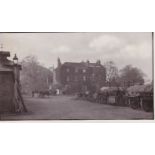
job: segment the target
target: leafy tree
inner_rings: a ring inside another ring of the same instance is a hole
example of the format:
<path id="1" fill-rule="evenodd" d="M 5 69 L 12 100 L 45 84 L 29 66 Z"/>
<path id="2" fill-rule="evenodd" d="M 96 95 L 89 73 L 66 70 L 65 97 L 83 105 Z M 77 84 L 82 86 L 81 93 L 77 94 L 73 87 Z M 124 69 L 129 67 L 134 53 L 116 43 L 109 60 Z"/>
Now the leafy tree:
<path id="1" fill-rule="evenodd" d="M 122 69 L 120 71 L 120 79 L 121 85 L 125 86 L 129 86 L 137 84 L 144 84 L 144 78 L 145 74 L 139 69 L 135 67 L 130 66 L 132 65 L 128 65 L 126 66 Z"/>
<path id="2" fill-rule="evenodd" d="M 31 92 L 37 90 L 47 90 L 49 87 L 50 82 L 51 84 L 52 78 L 52 72 L 48 69 L 40 65 L 36 57 L 34 56 L 29 56 L 25 58 L 24 58 L 22 62 L 21 63 L 22 65 L 21 80 L 22 87 L 24 92 Z"/>

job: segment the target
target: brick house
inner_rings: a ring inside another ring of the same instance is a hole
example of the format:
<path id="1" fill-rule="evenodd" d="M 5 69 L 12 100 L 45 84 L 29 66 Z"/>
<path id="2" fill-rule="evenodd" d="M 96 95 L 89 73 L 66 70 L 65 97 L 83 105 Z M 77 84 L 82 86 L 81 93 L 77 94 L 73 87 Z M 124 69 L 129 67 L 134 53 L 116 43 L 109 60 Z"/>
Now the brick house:
<path id="1" fill-rule="evenodd" d="M 64 90 L 68 93 L 74 93 L 82 91 L 88 91 L 86 90 L 94 91 L 98 90 L 100 88 L 105 85 L 106 81 L 106 71 L 104 66 L 100 64 L 102 63 L 100 61 L 99 59 L 96 63 L 92 63 L 88 61 L 84 62 L 66 62 L 62 64 L 61 63 L 60 59 L 58 57 L 58 65 L 56 69 L 55 70 L 55 81 L 60 84 L 61 84 Z"/>

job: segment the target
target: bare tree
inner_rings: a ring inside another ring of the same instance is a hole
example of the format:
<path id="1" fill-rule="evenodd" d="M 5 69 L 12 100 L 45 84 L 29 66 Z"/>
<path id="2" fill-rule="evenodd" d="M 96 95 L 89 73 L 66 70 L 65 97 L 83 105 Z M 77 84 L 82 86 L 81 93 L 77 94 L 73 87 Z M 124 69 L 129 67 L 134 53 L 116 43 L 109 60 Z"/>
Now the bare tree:
<path id="1" fill-rule="evenodd" d="M 106 82 L 107 82 L 109 86 L 116 85 L 118 77 L 119 77 L 118 73 L 118 69 L 113 61 L 107 61 L 104 65 L 106 69 Z"/>
<path id="2" fill-rule="evenodd" d="M 40 65 L 36 57 L 34 56 L 29 56 L 25 58 L 24 58 L 22 62 L 22 66 L 21 79 L 22 87 L 24 91 L 29 92 L 37 90 L 43 90 L 48 89 L 50 83 L 52 79 L 52 74 L 50 70 Z"/>

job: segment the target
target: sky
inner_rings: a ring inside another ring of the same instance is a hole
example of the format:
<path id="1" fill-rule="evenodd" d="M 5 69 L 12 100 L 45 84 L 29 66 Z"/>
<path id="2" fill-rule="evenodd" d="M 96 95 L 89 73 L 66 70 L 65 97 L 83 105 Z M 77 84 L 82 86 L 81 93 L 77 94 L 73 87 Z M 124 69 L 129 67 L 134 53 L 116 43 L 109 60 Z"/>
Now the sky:
<path id="1" fill-rule="evenodd" d="M 140 33 L 130 32 L 126 33 L 120 32 L 121 33 L 107 32 L 103 33 L 97 32 L 99 33 L 0 33 L 0 44 L 3 44 L 3 50 L 10 51 L 11 53 L 11 58 L 16 53 L 20 61 L 27 56 L 32 55 L 36 56 L 41 64 L 47 67 L 57 66 L 57 58 L 60 57 L 62 63 L 66 62 L 78 62 L 90 60 L 88 61 L 92 62 L 96 62 L 99 58 L 103 65 L 107 61 L 114 61 L 117 67 L 120 69 L 127 65 L 131 65 L 140 69 L 146 74 L 146 79 L 152 80 L 152 33 Z"/>

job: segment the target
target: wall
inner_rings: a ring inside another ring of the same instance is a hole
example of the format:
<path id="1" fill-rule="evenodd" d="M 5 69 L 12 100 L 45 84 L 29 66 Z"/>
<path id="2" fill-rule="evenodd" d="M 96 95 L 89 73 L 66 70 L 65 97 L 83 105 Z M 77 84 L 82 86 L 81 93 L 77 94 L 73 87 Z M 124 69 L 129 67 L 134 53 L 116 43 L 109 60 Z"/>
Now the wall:
<path id="1" fill-rule="evenodd" d="M 60 78 L 61 76 L 61 81 L 62 85 L 68 85 L 70 89 L 71 92 L 75 92 L 82 91 L 90 90 L 94 91 L 105 85 L 106 78 L 106 74 L 105 69 L 103 66 L 95 67 L 84 67 L 68 66 L 62 65 L 61 69 L 61 73 Z M 87 72 L 83 72 L 84 68 L 86 71 Z M 70 78 L 67 80 L 68 76 Z M 76 69 L 78 70 L 76 73 Z M 66 70 L 69 69 L 69 71 Z M 85 80 L 84 78 L 85 76 Z"/>
<path id="2" fill-rule="evenodd" d="M 0 72 L 0 112 L 9 112 L 14 111 L 13 100 L 13 94 L 14 90 L 13 92 L 14 85 L 13 76 L 12 72 Z"/>

